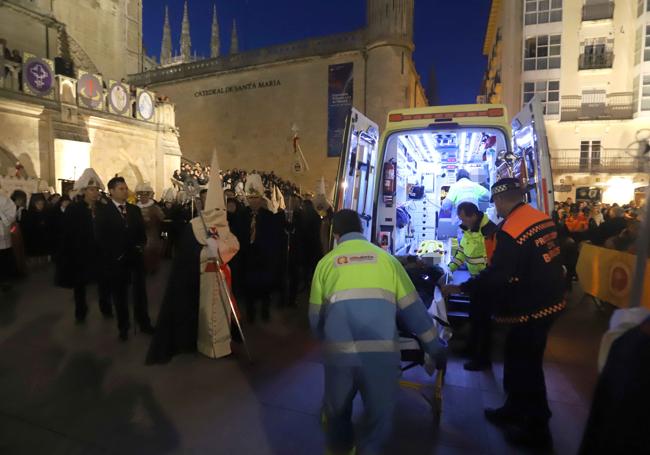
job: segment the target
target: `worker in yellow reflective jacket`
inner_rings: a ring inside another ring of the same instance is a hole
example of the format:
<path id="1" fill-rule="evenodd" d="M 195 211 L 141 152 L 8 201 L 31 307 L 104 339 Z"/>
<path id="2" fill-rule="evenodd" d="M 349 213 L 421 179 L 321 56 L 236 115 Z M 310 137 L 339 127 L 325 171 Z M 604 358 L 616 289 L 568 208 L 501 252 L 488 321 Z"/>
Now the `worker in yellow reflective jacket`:
<path id="1" fill-rule="evenodd" d="M 484 213 L 472 202 L 463 202 L 458 205 L 457 213 L 461 223 L 460 227 L 463 233 L 458 250 L 447 267 L 452 273 L 465 263 L 471 276 L 475 277 L 486 268 L 494 250 L 494 240 L 497 226 L 489 220 L 488 216 Z M 494 295 L 474 293 L 470 297 L 470 305 L 469 314 L 471 325 L 467 348 L 467 354 L 471 359 L 462 366 L 467 371 L 479 371 L 491 368 L 491 303 L 494 299 Z"/>
<path id="2" fill-rule="evenodd" d="M 397 316 L 409 331 L 418 337 L 425 351 L 437 359 L 444 351 L 431 318 L 402 265 L 393 256 L 363 238 L 361 221 L 357 213 L 351 210 L 341 210 L 334 215 L 332 223 L 337 246 L 318 263 L 312 283 L 309 315 L 311 328 L 316 338 L 321 342 L 324 353 L 325 375 L 324 412 L 328 450 L 332 453 L 354 453 L 354 438 L 351 420 L 353 400 L 357 392 L 361 394 L 367 416 L 365 431 L 358 443 L 358 454 L 379 454 L 390 431 L 398 380 L 400 355 L 398 343 Z"/>

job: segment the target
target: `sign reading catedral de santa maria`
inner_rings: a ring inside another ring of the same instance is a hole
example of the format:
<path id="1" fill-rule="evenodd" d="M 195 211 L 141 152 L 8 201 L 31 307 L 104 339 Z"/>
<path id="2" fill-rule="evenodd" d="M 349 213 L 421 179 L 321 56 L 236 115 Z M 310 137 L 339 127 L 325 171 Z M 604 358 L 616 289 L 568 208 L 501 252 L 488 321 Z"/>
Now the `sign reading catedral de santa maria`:
<path id="1" fill-rule="evenodd" d="M 194 93 L 194 97 L 200 97 L 218 95 L 222 95 L 232 93 L 236 93 L 250 90 L 266 88 L 277 87 L 282 85 L 280 80 L 277 79 L 267 80 L 268 81 L 251 82 L 244 84 L 234 85 L 210 89 L 201 90 Z"/>

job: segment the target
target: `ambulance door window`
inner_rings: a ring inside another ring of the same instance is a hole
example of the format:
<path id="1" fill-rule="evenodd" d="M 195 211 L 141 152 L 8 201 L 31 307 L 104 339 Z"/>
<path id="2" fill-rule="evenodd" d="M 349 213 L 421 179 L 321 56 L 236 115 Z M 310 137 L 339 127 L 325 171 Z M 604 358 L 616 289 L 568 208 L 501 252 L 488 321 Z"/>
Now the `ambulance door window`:
<path id="1" fill-rule="evenodd" d="M 365 237 L 371 241 L 372 226 L 377 174 L 377 156 L 379 136 L 378 126 L 355 109 L 352 109 L 346 127 L 344 147 L 341 154 L 334 205 L 336 211 L 343 209 L 351 209 L 357 211 L 362 219 Z"/>
<path id="2" fill-rule="evenodd" d="M 517 158 L 520 168 L 517 173 L 527 191 L 528 202 L 540 210 L 550 215 L 554 208 L 553 185 L 550 155 L 543 114 L 543 107 L 537 94 L 530 102 L 525 105 L 523 110 L 515 116 L 512 122 L 512 140 L 513 151 Z"/>

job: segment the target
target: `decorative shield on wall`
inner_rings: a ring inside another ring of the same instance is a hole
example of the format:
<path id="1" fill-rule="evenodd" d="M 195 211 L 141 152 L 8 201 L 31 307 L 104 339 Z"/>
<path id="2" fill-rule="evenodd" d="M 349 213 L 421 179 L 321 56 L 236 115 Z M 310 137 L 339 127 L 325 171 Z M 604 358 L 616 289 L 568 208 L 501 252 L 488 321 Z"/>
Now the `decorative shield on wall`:
<path id="1" fill-rule="evenodd" d="M 54 69 L 53 62 L 47 59 L 40 58 L 32 54 L 25 52 L 24 55 L 23 72 L 22 76 L 23 82 L 23 91 L 28 94 L 52 99 L 54 96 Z"/>
<path id="2" fill-rule="evenodd" d="M 119 82 L 111 80 L 108 91 L 108 103 L 109 111 L 115 114 L 122 115 L 129 115 L 131 105 L 130 98 L 129 87 Z"/>
<path id="3" fill-rule="evenodd" d="M 90 73 L 85 72 L 80 70 L 77 86 L 77 91 L 79 104 L 85 107 L 99 110 L 103 109 L 104 101 L 104 96 L 103 85 L 101 77 Z"/>
<path id="4" fill-rule="evenodd" d="M 137 115 L 139 119 L 147 121 L 151 121 L 153 119 L 155 107 L 154 100 L 152 93 L 147 91 L 138 89 L 136 102 L 137 108 Z"/>

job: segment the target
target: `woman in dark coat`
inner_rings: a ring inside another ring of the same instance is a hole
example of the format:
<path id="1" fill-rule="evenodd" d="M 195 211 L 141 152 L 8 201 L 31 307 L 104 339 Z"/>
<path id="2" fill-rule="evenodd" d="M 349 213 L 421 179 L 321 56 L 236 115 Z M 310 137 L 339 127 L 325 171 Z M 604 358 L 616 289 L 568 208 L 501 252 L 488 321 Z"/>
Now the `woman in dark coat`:
<path id="1" fill-rule="evenodd" d="M 85 322 L 88 310 L 86 299 L 86 288 L 88 284 L 98 280 L 99 288 L 99 303 L 102 314 L 107 318 L 112 317 L 112 310 L 108 293 L 100 279 L 101 275 L 100 271 L 99 246 L 95 234 L 95 213 L 97 204 L 103 204 L 99 200 L 99 190 L 103 185 L 92 169 L 87 169 L 74 187 L 80 191 L 80 195 L 66 209 L 63 220 L 62 254 L 60 263 L 61 269 L 59 285 L 73 289 L 75 305 L 75 317 L 78 324 Z"/>
<path id="2" fill-rule="evenodd" d="M 46 201 L 43 193 L 33 193 L 29 202 L 29 206 L 21 222 L 23 230 L 25 245 L 25 249 L 27 257 L 37 258 L 41 260 L 50 254 L 54 240 L 49 229 L 48 218 L 48 213 L 46 209 Z"/>

